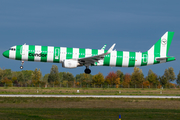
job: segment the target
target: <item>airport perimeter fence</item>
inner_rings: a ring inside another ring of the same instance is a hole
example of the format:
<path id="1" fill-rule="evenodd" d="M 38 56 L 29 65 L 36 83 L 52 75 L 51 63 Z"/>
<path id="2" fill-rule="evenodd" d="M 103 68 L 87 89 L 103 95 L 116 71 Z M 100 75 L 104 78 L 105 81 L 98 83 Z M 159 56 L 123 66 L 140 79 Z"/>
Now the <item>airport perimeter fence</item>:
<path id="1" fill-rule="evenodd" d="M 61 84 L 63 83 L 55 84 L 44 84 L 46 83 L 40 84 L 42 83 L 36 84 L 26 84 L 28 83 L 22 84 L 15 84 L 11 83 L 5 84 L 7 83 L 3 84 L 0 84 L 0 87 L 34 87 L 49 88 L 134 88 L 134 89 L 138 88 L 147 89 L 149 88 L 160 89 L 164 88 L 169 89 L 173 89 L 180 88 L 179 86 L 170 86 L 166 85 L 168 86 L 154 85 L 135 85 L 137 84 L 133 85 L 116 85 L 102 84 L 98 85 L 94 84 L 80 84 L 78 85 L 72 82 L 73 83 Z"/>

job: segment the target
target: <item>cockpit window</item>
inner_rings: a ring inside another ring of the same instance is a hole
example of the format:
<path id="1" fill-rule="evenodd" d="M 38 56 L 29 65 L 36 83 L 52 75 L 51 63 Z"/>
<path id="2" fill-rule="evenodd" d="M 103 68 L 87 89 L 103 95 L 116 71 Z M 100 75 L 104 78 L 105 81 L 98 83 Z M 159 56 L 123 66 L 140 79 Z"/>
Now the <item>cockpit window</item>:
<path id="1" fill-rule="evenodd" d="M 8 49 L 14 51 L 17 49 L 13 48 Z"/>

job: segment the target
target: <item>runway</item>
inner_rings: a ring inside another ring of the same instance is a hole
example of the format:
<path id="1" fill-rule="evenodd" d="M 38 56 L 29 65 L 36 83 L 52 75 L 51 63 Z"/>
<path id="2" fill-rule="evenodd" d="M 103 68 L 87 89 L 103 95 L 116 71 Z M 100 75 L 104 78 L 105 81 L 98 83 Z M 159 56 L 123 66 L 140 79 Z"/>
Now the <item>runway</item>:
<path id="1" fill-rule="evenodd" d="M 142 96 L 126 95 L 13 95 L 1 94 L 0 97 L 41 97 L 45 98 L 43 97 L 47 98 L 45 97 L 49 98 L 47 97 L 62 98 L 166 98 L 170 99 L 171 98 L 180 99 L 180 96 Z"/>

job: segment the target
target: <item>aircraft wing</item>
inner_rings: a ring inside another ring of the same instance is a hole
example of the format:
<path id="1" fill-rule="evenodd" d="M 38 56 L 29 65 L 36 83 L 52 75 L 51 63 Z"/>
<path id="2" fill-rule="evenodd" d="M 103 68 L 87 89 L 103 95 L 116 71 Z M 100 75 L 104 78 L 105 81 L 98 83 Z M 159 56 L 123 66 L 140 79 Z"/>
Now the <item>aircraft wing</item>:
<path id="1" fill-rule="evenodd" d="M 113 44 L 109 50 L 105 53 L 104 53 L 97 55 L 83 58 L 79 58 L 78 61 L 80 64 L 95 64 L 93 63 L 98 62 L 98 60 L 100 60 L 104 58 L 106 54 L 107 55 L 110 54 L 113 50 L 115 46 L 115 44 Z"/>

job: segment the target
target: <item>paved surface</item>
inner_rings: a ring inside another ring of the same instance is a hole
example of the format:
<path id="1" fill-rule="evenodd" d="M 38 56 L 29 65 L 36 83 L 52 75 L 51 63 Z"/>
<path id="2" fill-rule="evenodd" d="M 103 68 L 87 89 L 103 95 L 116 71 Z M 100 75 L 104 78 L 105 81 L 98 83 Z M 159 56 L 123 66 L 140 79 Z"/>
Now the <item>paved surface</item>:
<path id="1" fill-rule="evenodd" d="M 57 97 L 61 98 L 59 97 L 75 98 L 75 97 L 80 98 L 176 98 L 180 99 L 180 96 L 141 96 L 125 95 L 2 95 L 1 93 L 0 97 Z"/>

